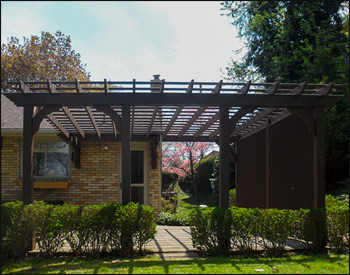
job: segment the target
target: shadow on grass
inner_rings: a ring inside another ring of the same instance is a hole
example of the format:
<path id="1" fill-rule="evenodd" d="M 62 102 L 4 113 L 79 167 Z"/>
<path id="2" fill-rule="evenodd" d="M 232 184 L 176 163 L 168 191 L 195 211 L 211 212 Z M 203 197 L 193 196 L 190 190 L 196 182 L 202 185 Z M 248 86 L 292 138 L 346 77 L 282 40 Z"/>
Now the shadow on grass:
<path id="1" fill-rule="evenodd" d="M 124 273 L 132 274 L 141 270 L 151 273 L 158 273 L 169 274 L 175 268 L 182 268 L 191 272 L 192 268 L 198 268 L 203 272 L 210 271 L 210 267 L 214 266 L 218 268 L 229 265 L 236 269 L 237 272 L 241 272 L 247 265 L 264 265 L 268 266 L 272 269 L 275 263 L 288 265 L 289 263 L 295 265 L 301 265 L 311 270 L 310 264 L 317 261 L 324 260 L 334 264 L 344 267 L 344 257 L 335 255 L 330 257 L 326 254 L 318 254 L 313 256 L 297 255 L 301 257 L 286 256 L 279 258 L 265 258 L 260 256 L 245 257 L 241 256 L 233 257 L 216 257 L 200 258 L 181 260 L 169 260 L 154 258 L 116 259 L 111 257 L 100 259 L 93 259 L 89 258 L 83 259 L 73 259 L 68 257 L 64 258 L 55 258 L 50 260 L 28 259 L 21 263 L 9 263 L 2 267 L 2 274 L 31 274 L 46 273 L 65 274 L 67 271 L 71 273 L 87 273 L 91 274 L 104 273 Z"/>

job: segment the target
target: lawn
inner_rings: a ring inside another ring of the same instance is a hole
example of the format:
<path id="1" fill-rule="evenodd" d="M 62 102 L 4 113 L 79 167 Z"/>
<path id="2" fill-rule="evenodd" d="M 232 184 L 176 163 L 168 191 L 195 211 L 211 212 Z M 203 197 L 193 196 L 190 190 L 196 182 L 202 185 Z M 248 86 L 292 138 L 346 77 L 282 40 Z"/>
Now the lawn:
<path id="1" fill-rule="evenodd" d="M 22 262 L 16 262 L 6 263 L 1 269 L 1 274 L 151 274 L 184 274 L 182 273 L 194 274 L 265 274 L 349 274 L 349 255 L 325 254 L 319 254 L 317 255 L 291 255 L 277 258 L 255 257 L 247 257 L 239 256 L 230 258 L 228 257 L 214 257 L 180 260 L 163 260 L 158 257 L 145 257 L 133 259 L 117 259 L 113 258 L 93 259 L 79 259 L 63 256 L 49 260 L 33 259 L 27 259 Z"/>

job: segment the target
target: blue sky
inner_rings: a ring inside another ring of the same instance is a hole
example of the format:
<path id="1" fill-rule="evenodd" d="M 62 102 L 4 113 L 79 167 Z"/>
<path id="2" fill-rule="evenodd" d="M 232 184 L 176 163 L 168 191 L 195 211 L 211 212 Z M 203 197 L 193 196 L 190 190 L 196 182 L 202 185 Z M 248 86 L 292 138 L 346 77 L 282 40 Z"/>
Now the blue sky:
<path id="1" fill-rule="evenodd" d="M 199 81 L 218 81 L 223 78 L 220 68 L 225 68 L 232 58 L 238 60 L 241 56 L 234 56 L 233 51 L 242 47 L 243 42 L 236 38 L 237 32 L 226 16 L 220 16 L 220 1 L 185 1 L 181 2 L 157 1 L 146 2 L 140 1 L 14 1 L 1 1 L 1 43 L 5 43 L 10 36 L 18 37 L 22 43 L 22 36 L 40 35 L 41 31 L 47 31 L 53 33 L 59 30 L 65 34 L 71 36 L 73 49 L 80 54 L 82 62 L 87 64 L 87 71 L 91 72 L 93 80 L 102 80 L 106 78 L 112 80 L 150 80 L 154 74 L 159 74 L 168 81 L 188 81 L 192 79 Z"/>

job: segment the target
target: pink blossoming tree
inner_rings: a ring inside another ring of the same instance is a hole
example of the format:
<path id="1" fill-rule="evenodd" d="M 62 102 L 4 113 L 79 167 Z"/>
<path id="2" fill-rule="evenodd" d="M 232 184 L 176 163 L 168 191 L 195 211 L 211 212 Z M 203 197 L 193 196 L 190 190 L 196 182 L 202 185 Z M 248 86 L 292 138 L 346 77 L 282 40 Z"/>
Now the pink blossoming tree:
<path id="1" fill-rule="evenodd" d="M 200 162 L 204 158 L 206 154 L 213 150 L 214 146 L 213 143 L 205 142 L 163 142 L 163 171 L 175 173 L 179 175 L 179 177 L 185 178 L 187 176 L 190 178 L 196 199 L 197 205 L 199 204 L 198 183 L 195 179 L 196 171 L 195 164 Z"/>

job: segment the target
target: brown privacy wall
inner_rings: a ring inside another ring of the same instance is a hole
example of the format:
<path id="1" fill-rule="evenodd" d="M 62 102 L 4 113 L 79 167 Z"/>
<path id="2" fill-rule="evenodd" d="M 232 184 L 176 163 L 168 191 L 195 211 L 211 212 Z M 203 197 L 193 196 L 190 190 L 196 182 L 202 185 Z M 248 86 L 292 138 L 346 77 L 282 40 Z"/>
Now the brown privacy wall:
<path id="1" fill-rule="evenodd" d="M 266 152 L 265 141 L 265 131 L 263 130 L 238 142 L 237 151 L 237 158 L 238 162 L 237 169 L 237 181 L 236 185 L 237 199 L 237 206 L 244 207 L 265 207 L 266 185 L 265 186 L 266 170 L 265 164 L 266 165 L 265 157 Z"/>
<path id="2" fill-rule="evenodd" d="M 255 134 L 238 141 L 237 148 L 237 205 L 241 207 L 251 207 L 291 209 L 308 208 L 313 208 L 313 138 L 309 133 L 303 121 L 294 115 L 292 115 L 279 122 Z M 266 143 L 267 135 L 270 141 Z M 268 145 L 269 150 L 266 149 Z"/>

